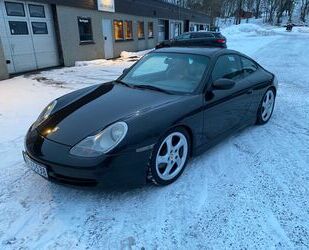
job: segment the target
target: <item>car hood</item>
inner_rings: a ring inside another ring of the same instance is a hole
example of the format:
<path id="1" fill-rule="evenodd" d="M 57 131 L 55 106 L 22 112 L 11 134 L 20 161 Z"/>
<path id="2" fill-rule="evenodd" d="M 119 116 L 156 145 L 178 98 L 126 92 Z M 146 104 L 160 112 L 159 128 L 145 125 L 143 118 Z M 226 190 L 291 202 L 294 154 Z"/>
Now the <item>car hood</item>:
<path id="1" fill-rule="evenodd" d="M 160 106 L 169 104 L 180 98 L 180 96 L 168 94 L 150 90 L 142 89 L 134 89 L 122 85 L 110 83 L 106 83 L 98 86 L 83 93 L 79 93 L 73 100 L 69 100 L 70 98 L 65 96 L 59 99 L 60 108 L 56 106 L 55 112 L 45 121 L 37 127 L 38 132 L 46 138 L 65 145 L 73 146 L 88 136 L 95 134 L 109 125 L 120 120 L 125 120 L 133 116 L 136 116 Z"/>

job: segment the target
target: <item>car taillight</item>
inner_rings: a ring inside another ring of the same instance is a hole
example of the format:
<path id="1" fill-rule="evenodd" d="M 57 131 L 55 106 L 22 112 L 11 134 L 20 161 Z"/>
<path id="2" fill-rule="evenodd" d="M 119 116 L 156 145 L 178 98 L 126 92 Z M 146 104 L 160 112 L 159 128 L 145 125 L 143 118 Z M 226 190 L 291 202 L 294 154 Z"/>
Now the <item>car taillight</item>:
<path id="1" fill-rule="evenodd" d="M 223 39 L 217 39 L 216 42 L 219 43 L 224 43 L 227 42 Z"/>

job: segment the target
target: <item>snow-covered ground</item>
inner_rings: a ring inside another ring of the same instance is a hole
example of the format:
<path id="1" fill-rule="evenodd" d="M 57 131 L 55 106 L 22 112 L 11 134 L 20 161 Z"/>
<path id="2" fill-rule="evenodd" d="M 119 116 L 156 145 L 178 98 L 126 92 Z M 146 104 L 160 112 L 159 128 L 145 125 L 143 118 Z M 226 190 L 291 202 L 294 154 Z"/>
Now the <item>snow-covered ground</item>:
<path id="1" fill-rule="evenodd" d="M 281 29 L 259 28 L 250 26 L 230 27 L 223 31 L 228 38 L 229 46 L 248 54 L 277 75 L 280 84 L 275 111 L 272 120 L 265 126 L 251 127 L 227 139 L 219 145 L 191 161 L 183 175 L 177 182 L 167 187 L 160 188 L 149 185 L 135 190 L 118 191 L 95 188 L 81 188 L 62 186 L 48 182 L 26 168 L 22 159 L 23 138 L 27 129 L 45 105 L 53 99 L 71 91 L 92 84 L 114 79 L 134 61 L 125 54 L 123 58 L 113 61 L 102 60 L 91 62 L 78 62 L 76 67 L 45 71 L 40 74 L 23 76 L 0 82 L 0 249 L 181 249 L 238 249 L 242 248 L 269 249 L 309 249 L 309 243 L 309 33 L 296 31 L 291 33 L 286 33 Z"/>

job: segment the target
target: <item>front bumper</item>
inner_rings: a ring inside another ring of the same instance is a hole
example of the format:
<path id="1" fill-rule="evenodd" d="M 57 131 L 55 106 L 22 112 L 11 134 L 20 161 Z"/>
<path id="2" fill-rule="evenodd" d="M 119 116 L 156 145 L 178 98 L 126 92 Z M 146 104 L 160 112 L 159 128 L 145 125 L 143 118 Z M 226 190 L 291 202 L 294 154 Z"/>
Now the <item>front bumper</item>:
<path id="1" fill-rule="evenodd" d="M 34 162 L 46 167 L 48 174 L 48 180 L 69 184 L 82 185 L 90 185 L 101 184 L 105 186 L 138 186 L 146 184 L 147 177 L 148 163 L 151 156 L 151 148 L 142 152 L 138 152 L 135 150 L 130 150 L 123 153 L 111 155 L 106 155 L 95 158 L 76 157 L 69 153 L 71 147 L 54 142 L 45 138 L 38 134 L 36 130 L 28 131 L 25 142 L 25 154 Z"/>

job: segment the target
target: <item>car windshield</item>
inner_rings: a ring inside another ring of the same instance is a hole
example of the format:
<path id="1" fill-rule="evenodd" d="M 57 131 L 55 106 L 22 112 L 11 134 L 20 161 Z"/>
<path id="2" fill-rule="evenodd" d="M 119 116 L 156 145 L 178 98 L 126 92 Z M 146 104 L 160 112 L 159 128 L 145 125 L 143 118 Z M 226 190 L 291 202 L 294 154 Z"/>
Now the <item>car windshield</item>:
<path id="1" fill-rule="evenodd" d="M 176 53 L 164 53 L 151 53 L 142 58 L 121 80 L 123 83 L 135 86 L 152 87 L 163 90 L 173 92 L 190 93 L 194 92 L 200 83 L 204 74 L 208 67 L 209 62 L 209 58 L 205 56 L 199 55 Z"/>

